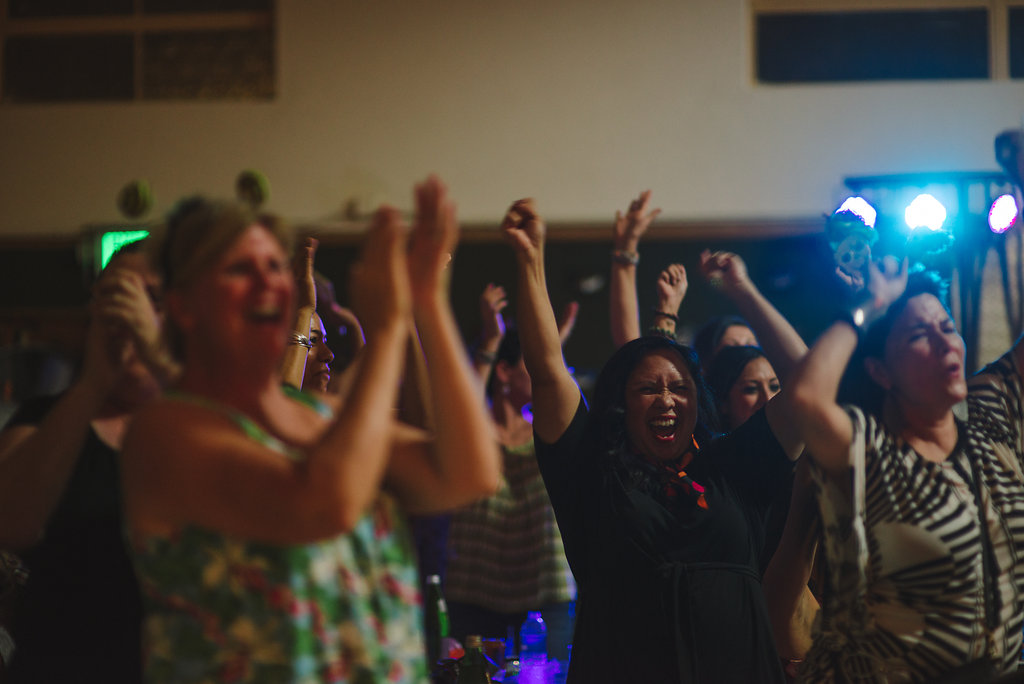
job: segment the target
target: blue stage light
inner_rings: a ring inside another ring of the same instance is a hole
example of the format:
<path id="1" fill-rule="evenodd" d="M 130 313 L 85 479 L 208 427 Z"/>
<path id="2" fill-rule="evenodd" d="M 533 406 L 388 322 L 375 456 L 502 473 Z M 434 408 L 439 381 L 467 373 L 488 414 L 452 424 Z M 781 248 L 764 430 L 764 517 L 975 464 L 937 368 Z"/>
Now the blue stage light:
<path id="1" fill-rule="evenodd" d="M 907 207 L 905 211 L 905 220 L 908 227 L 912 230 L 920 228 L 926 228 L 934 232 L 940 231 L 947 216 L 947 209 L 933 195 L 925 193 L 917 196 Z"/>
<path id="2" fill-rule="evenodd" d="M 1013 196 L 1008 194 L 1004 194 L 996 199 L 992 204 L 989 212 L 988 221 L 991 231 L 998 234 L 1006 232 L 1015 222 L 1020 209 L 1019 209 Z"/>
<path id="3" fill-rule="evenodd" d="M 877 216 L 877 211 L 869 202 L 862 197 L 858 196 L 853 196 L 847 198 L 839 207 L 835 212 L 844 211 L 849 211 L 861 218 L 868 227 L 875 227 Z"/>

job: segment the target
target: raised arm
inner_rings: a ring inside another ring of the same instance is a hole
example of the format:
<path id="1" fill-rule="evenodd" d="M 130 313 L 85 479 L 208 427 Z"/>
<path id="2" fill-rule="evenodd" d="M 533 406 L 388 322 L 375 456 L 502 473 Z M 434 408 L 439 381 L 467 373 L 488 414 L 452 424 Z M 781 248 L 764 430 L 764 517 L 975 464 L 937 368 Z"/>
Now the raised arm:
<path id="1" fill-rule="evenodd" d="M 479 345 L 473 355 L 473 367 L 482 387 L 485 388 L 506 331 L 504 319 L 502 312 L 508 304 L 507 296 L 505 290 L 502 286 L 488 283 L 481 295 L 479 301 L 479 306 L 481 321 L 481 329 Z"/>
<path id="2" fill-rule="evenodd" d="M 688 280 L 685 268 L 680 264 L 672 264 L 660 273 L 656 286 L 657 304 L 653 313 L 652 330 L 672 338 L 677 336 L 678 311 L 688 289 Z"/>
<path id="3" fill-rule="evenodd" d="M 703 276 L 727 296 L 751 325 L 769 360 L 781 380 L 787 379 L 799 361 L 807 352 L 807 345 L 788 321 L 762 294 L 750 279 L 744 262 L 738 255 L 728 252 L 711 252 L 705 249 L 700 258 L 700 266 Z"/>
<path id="4" fill-rule="evenodd" d="M 293 326 L 293 338 L 287 348 L 281 364 L 282 382 L 298 389 L 302 387 L 305 366 L 310 348 L 308 344 L 312 316 L 315 312 L 317 298 L 314 274 L 314 260 L 318 242 L 314 238 L 308 237 L 297 251 L 292 265 L 298 297 Z"/>
<path id="5" fill-rule="evenodd" d="M 94 288 L 95 318 L 107 328 L 111 335 L 120 336 L 130 339 L 139 358 L 161 385 L 168 386 L 181 374 L 180 364 L 172 358 L 170 351 L 163 337 L 161 315 L 157 308 L 156 295 L 150 292 L 155 285 L 148 282 L 139 271 L 132 268 L 120 266 L 115 263 L 104 271 Z"/>
<path id="6" fill-rule="evenodd" d="M 168 534 L 185 525 L 194 524 L 243 538 L 278 543 L 301 543 L 329 537 L 351 528 L 377 496 L 392 450 L 393 410 L 411 314 L 411 298 L 406 262 L 407 233 L 397 209 L 381 208 L 367 236 L 359 263 L 353 270 L 353 294 L 368 339 L 347 402 L 334 421 L 325 427 L 306 408 L 271 391 L 269 403 L 246 407 L 251 418 L 272 429 L 279 438 L 301 446 L 307 457 L 300 460 L 282 458 L 280 451 L 251 438 L 218 411 L 180 401 L 164 400 L 138 414 L 125 439 L 122 471 L 125 484 L 125 508 L 132 530 L 140 535 Z M 182 385 L 203 387 L 208 369 L 201 364 L 187 368 Z"/>
<path id="7" fill-rule="evenodd" d="M 110 306 L 111 294 L 104 295 L 98 283 L 90 306 L 91 318 L 86 339 L 84 363 L 80 375 L 41 421 L 35 425 L 17 425 L 5 428 L 0 434 L 0 546 L 16 550 L 32 546 L 42 538 L 47 523 L 64 491 L 89 432 L 92 420 L 97 418 L 122 376 L 130 351 L 119 325 L 104 321 L 100 312 Z M 112 278 L 115 274 L 109 270 L 102 278 Z"/>
<path id="8" fill-rule="evenodd" d="M 830 326 L 819 338 L 797 366 L 783 393 L 783 401 L 792 407 L 792 418 L 812 457 L 828 472 L 842 474 L 850 465 L 850 447 L 853 434 L 850 418 L 837 403 L 837 393 L 842 376 L 858 343 L 858 328 L 866 329 L 873 322 L 884 316 L 890 304 L 900 296 L 906 287 L 907 277 L 907 264 L 905 260 L 901 268 L 892 259 L 886 259 L 881 270 L 872 263 L 869 267 L 869 281 L 867 287 L 871 296 L 868 302 L 854 311 L 851 321 L 840 320 Z"/>
<path id="9" fill-rule="evenodd" d="M 546 228 L 531 199 L 522 199 L 512 204 L 502 221 L 501 230 L 506 240 L 513 246 L 517 261 L 518 298 L 517 319 L 525 364 L 531 379 L 533 400 L 534 432 L 544 443 L 555 443 L 570 424 L 580 401 L 579 390 L 564 361 L 558 327 L 548 295 L 544 263 L 544 248 Z"/>
<path id="10" fill-rule="evenodd" d="M 500 482 L 501 459 L 492 422 L 480 395 L 478 382 L 466 358 L 462 341 L 448 302 L 447 280 L 444 270 L 457 243 L 458 231 L 454 205 L 441 181 L 433 176 L 416 188 L 417 214 L 409 256 L 409 269 L 416 323 L 426 360 L 434 423 L 433 441 L 427 444 L 414 439 L 398 442 L 401 447 L 388 468 L 387 484 L 398 493 L 408 509 L 417 512 L 430 512 L 451 509 L 493 493 Z"/>
<path id="11" fill-rule="evenodd" d="M 610 316 L 612 340 L 617 348 L 641 335 L 636 279 L 636 268 L 639 258 L 637 251 L 640 239 L 652 222 L 661 213 L 660 209 L 648 210 L 651 191 L 647 189 L 632 201 L 625 215 L 617 211 L 613 231 L 613 244 L 610 291 Z"/>

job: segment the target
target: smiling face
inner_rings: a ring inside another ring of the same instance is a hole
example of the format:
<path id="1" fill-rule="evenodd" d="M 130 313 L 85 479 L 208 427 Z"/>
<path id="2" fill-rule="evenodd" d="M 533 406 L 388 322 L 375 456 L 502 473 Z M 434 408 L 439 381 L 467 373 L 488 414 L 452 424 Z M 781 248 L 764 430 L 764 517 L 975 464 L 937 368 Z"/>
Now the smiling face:
<path id="1" fill-rule="evenodd" d="M 214 262 L 212 266 L 197 277 L 187 289 L 168 298 L 168 303 L 178 325 L 193 348 L 204 349 L 216 355 L 247 363 L 258 358 L 275 364 L 283 353 L 291 318 L 294 282 L 284 250 L 273 234 L 261 225 L 253 224 L 244 230 Z"/>
<path id="2" fill-rule="evenodd" d="M 334 354 L 326 344 L 326 336 L 321 318 L 316 314 L 312 314 L 309 338 L 313 346 L 307 355 L 302 387 L 304 389 L 310 389 L 321 392 L 326 392 L 330 377 L 330 365 L 334 358 Z"/>
<path id="3" fill-rule="evenodd" d="M 885 341 L 884 360 L 868 359 L 868 370 L 876 382 L 906 410 L 919 409 L 930 413 L 945 411 L 966 397 L 967 389 L 964 371 L 964 343 L 947 311 L 934 295 L 925 293 L 910 298 L 896 319 Z"/>
<path id="4" fill-rule="evenodd" d="M 730 388 L 725 400 L 720 406 L 721 413 L 727 419 L 730 429 L 735 429 L 746 421 L 780 391 L 779 381 L 773 368 L 766 358 L 760 356 L 750 360 Z"/>
<path id="5" fill-rule="evenodd" d="M 679 355 L 670 349 L 660 349 L 645 355 L 634 368 L 627 379 L 625 393 L 625 421 L 631 447 L 647 458 L 658 461 L 668 461 L 680 457 L 692 444 L 692 438 L 697 419 L 697 389 L 693 378 Z"/>

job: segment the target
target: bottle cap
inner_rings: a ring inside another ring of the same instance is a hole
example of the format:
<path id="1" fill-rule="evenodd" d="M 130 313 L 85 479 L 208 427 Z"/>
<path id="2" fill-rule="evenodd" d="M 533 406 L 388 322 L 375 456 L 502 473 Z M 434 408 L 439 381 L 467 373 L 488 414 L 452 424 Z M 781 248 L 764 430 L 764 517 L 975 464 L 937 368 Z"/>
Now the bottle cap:
<path id="1" fill-rule="evenodd" d="M 482 648 L 482 639 L 481 635 L 467 635 L 466 640 L 466 648 Z"/>
<path id="2" fill-rule="evenodd" d="M 427 577 L 427 584 L 440 584 L 440 579 L 439 575 L 434 574 Z"/>

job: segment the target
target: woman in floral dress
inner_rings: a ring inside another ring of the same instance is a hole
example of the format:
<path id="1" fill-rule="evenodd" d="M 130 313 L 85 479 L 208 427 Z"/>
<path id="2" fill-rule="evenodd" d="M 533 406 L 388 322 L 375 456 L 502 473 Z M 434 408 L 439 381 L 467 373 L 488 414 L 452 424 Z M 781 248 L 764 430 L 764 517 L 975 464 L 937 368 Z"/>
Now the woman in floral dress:
<path id="1" fill-rule="evenodd" d="M 156 257 L 165 274 L 170 341 L 185 363 L 182 378 L 173 391 L 138 416 L 124 443 L 125 512 L 145 604 L 144 665 L 146 680 L 165 682 L 426 682 L 415 564 L 403 513 L 439 511 L 493 492 L 499 479 L 499 457 L 491 427 L 464 356 L 443 285 L 442 271 L 456 240 L 455 212 L 442 184 L 433 177 L 417 188 L 417 220 L 410 236 L 395 209 L 381 208 L 372 225 L 354 283 L 356 303 L 368 341 L 346 401 L 331 407 L 282 388 L 278 369 L 289 335 L 294 286 L 279 222 L 236 205 L 195 198 L 182 203 L 170 218 Z M 414 307 L 438 411 L 433 438 L 394 421 L 392 410 Z"/>

